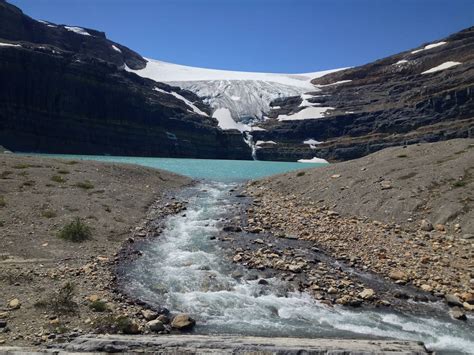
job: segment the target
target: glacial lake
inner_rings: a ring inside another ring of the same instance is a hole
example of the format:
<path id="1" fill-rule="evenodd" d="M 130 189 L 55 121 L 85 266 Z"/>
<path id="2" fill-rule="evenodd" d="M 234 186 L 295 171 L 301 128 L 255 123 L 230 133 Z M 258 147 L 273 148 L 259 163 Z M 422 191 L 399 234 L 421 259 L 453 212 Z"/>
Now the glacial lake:
<path id="1" fill-rule="evenodd" d="M 329 165 L 324 163 L 275 162 L 271 161 L 233 160 L 199 159 L 167 158 L 136 157 L 116 156 L 53 154 L 29 154 L 23 153 L 20 155 L 25 155 L 40 156 L 73 160 L 89 160 L 142 165 L 148 167 L 166 170 L 190 177 L 196 179 L 202 179 L 226 182 L 256 179 L 285 172 Z"/>

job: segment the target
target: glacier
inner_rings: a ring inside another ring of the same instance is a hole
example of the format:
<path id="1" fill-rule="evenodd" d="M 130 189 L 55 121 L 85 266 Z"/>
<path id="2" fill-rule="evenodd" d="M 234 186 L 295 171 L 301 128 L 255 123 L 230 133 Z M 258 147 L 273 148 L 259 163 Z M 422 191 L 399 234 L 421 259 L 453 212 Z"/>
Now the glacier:
<path id="1" fill-rule="evenodd" d="M 146 67 L 140 70 L 135 70 L 125 67 L 127 71 L 133 72 L 140 76 L 192 91 L 200 97 L 212 108 L 213 114 L 222 129 L 237 129 L 243 132 L 253 130 L 255 124 L 265 119 L 265 113 L 270 110 L 270 103 L 277 98 L 302 95 L 307 92 L 320 90 L 310 82 L 310 80 L 345 68 L 298 74 L 263 73 L 222 70 L 186 66 L 145 58 L 147 62 Z"/>

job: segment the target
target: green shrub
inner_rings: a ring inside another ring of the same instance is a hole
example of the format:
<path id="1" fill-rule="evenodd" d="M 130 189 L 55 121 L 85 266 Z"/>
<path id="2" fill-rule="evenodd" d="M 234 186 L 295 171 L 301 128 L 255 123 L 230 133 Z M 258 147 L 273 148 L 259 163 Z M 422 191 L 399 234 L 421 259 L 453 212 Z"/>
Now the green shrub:
<path id="1" fill-rule="evenodd" d="M 4 207 L 6 206 L 6 202 L 3 196 L 0 196 L 0 207 Z"/>
<path id="2" fill-rule="evenodd" d="M 399 158 L 406 158 L 409 156 L 406 154 L 400 154 L 396 156 Z"/>
<path id="3" fill-rule="evenodd" d="M 65 175 L 71 173 L 67 170 L 63 169 L 60 169 L 57 171 L 60 175 L 61 174 Z"/>
<path id="4" fill-rule="evenodd" d="M 71 165 L 79 164 L 78 163 L 78 162 L 73 160 L 71 161 L 64 162 L 64 164 Z"/>
<path id="5" fill-rule="evenodd" d="M 304 176 L 305 174 L 305 172 L 303 171 L 299 172 L 295 175 L 298 177 Z"/>
<path id="6" fill-rule="evenodd" d="M 14 167 L 12 168 L 17 169 L 26 169 L 34 166 L 30 165 L 31 164 L 16 164 L 12 166 Z"/>
<path id="7" fill-rule="evenodd" d="M 98 312 L 103 312 L 107 311 L 107 303 L 101 300 L 97 300 L 90 303 L 89 306 L 93 311 Z"/>
<path id="8" fill-rule="evenodd" d="M 86 190 L 95 188 L 94 187 L 94 185 L 88 180 L 83 181 L 85 182 L 79 182 L 75 184 L 75 186 Z"/>
<path id="9" fill-rule="evenodd" d="M 24 186 L 29 186 L 27 187 L 33 186 L 35 185 L 35 181 L 33 180 L 28 180 L 24 182 L 23 182 L 21 186 L 23 187 Z"/>
<path id="10" fill-rule="evenodd" d="M 51 181 L 59 183 L 63 183 L 66 182 L 66 178 L 65 180 L 62 176 L 57 175 L 53 175 L 51 178 Z"/>
<path id="11" fill-rule="evenodd" d="M 62 239 L 74 242 L 81 242 L 86 240 L 90 238 L 92 233 L 90 227 L 85 224 L 78 216 L 74 221 L 69 223 L 63 227 L 61 231 L 59 232 L 58 237 Z"/>

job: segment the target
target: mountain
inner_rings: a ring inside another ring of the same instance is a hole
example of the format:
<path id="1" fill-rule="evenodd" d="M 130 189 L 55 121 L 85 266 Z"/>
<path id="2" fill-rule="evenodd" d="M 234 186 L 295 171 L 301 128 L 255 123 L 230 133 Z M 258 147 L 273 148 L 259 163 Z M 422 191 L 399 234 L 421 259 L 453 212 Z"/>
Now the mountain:
<path id="1" fill-rule="evenodd" d="M 108 39 L 104 33 L 91 29 L 34 20 L 4 0 L 0 0 L 0 82 L 9 84 L 0 86 L 0 144 L 11 150 L 61 153 L 106 154 L 231 159 L 251 159 L 292 161 L 345 160 L 357 158 L 390 146 L 472 137 L 474 122 L 474 26 L 438 41 L 358 67 L 301 74 L 280 74 L 241 72 L 190 67 L 144 58 L 129 48 Z"/>
<path id="2" fill-rule="evenodd" d="M 390 146 L 406 145 L 423 142 L 432 142 L 458 138 L 472 137 L 474 133 L 474 26 L 439 41 L 424 44 L 418 48 L 400 53 L 365 65 L 332 73 L 312 80 L 313 90 L 302 95 L 274 100 L 264 123 L 259 125 L 265 129 L 253 132 L 254 140 L 274 142 L 260 145 L 256 157 L 265 160 L 293 160 L 316 157 L 332 160 L 347 160 L 357 158 Z"/>
<path id="3" fill-rule="evenodd" d="M 137 69 L 145 68 L 147 61 L 139 55 L 126 47 L 107 39 L 104 33 L 81 27 L 54 24 L 32 19 L 7 2 L 0 0 L 0 127 L 0 143 L 10 150 L 64 153 L 132 155 L 232 159 L 250 159 L 251 151 L 239 131 L 224 131 L 219 128 L 217 120 L 211 116 L 211 108 L 192 92 L 144 78 L 128 72 L 124 68 Z"/>

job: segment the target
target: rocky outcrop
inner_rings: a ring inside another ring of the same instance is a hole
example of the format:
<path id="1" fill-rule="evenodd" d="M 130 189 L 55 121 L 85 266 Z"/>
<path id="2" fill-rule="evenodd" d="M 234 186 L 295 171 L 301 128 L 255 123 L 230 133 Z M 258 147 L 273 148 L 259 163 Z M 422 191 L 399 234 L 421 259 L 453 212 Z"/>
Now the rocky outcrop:
<path id="1" fill-rule="evenodd" d="M 217 120 L 211 117 L 209 107 L 191 92 L 143 78 L 124 70 L 124 66 L 139 68 L 144 65 L 144 59 L 135 53 L 106 39 L 102 32 L 38 22 L 22 14 L 20 10 L 2 1 L 0 5 L 0 67 L 0 82 L 9 84 L 0 86 L 0 141 L 6 148 L 16 151 L 63 153 L 128 155 L 174 157 L 239 159 L 250 159 L 251 152 L 238 131 L 222 131 L 217 124 Z"/>
<path id="2" fill-rule="evenodd" d="M 386 147 L 459 138 L 472 137 L 474 124 L 474 26 L 451 36 L 435 44 L 424 46 L 420 49 L 401 53 L 363 66 L 335 72 L 313 80 L 315 91 L 309 94 L 305 104 L 303 98 L 298 96 L 272 102 L 273 110 L 267 115 L 272 118 L 260 126 L 267 130 L 254 133 L 254 140 L 273 140 L 279 144 L 260 148 L 257 152 L 258 159 L 267 160 L 292 160 L 317 156 L 334 161 L 352 159 L 366 155 Z M 330 108 L 319 118 L 299 120 L 277 120 L 280 115 L 291 115 L 309 106 Z M 310 138 L 323 143 L 312 147 L 302 142 Z M 449 62 L 461 63 L 441 70 Z"/>

